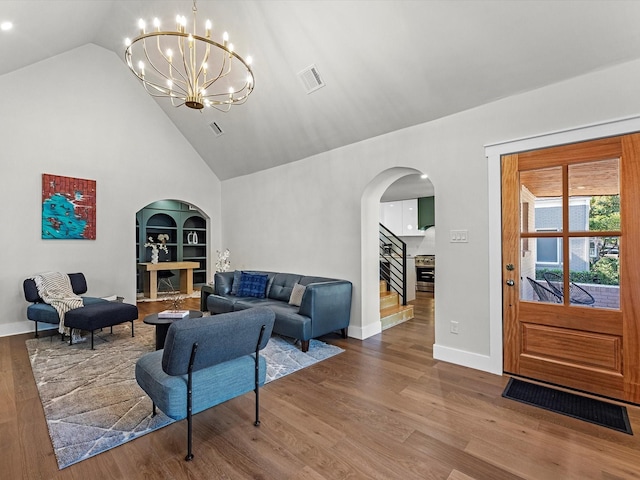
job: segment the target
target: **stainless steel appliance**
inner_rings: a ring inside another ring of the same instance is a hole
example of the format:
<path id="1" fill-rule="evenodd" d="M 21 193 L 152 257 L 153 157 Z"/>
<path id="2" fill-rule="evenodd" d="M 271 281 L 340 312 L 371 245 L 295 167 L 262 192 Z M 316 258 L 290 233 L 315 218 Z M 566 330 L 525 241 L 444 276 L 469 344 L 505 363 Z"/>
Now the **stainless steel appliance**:
<path id="1" fill-rule="evenodd" d="M 416 281 L 416 291 L 427 292 L 434 293 L 435 277 L 435 255 L 415 255 Z"/>

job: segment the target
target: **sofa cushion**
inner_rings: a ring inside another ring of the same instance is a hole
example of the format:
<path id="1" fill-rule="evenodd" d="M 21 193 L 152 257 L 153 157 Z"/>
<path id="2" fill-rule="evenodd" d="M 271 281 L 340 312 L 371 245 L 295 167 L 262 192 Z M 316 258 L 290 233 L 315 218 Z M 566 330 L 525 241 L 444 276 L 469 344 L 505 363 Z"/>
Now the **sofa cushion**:
<path id="1" fill-rule="evenodd" d="M 237 295 L 240 286 L 241 280 L 241 276 L 243 272 L 241 270 L 237 270 L 233 272 L 233 280 L 231 288 L 231 295 Z"/>
<path id="2" fill-rule="evenodd" d="M 275 320 L 273 332 L 282 335 L 300 339 L 310 339 L 312 332 L 312 321 L 310 317 L 302 315 L 298 313 L 298 307 L 290 305 L 281 302 L 276 305 L 269 305 L 269 307 L 275 314 Z"/>
<path id="3" fill-rule="evenodd" d="M 268 291 L 268 298 L 285 302 L 289 301 L 294 285 L 300 280 L 301 276 L 299 275 L 287 273 L 276 273 L 272 280 L 270 289 Z"/>
<path id="4" fill-rule="evenodd" d="M 23 281 L 23 287 L 25 298 L 28 302 L 37 303 L 43 303 L 42 297 L 40 298 L 34 278 L 28 278 Z M 71 273 L 73 274 L 68 274 L 72 289 L 77 296 L 87 292 L 87 286 L 86 279 L 82 273 Z"/>
<path id="5" fill-rule="evenodd" d="M 293 287 L 288 303 L 291 305 L 300 306 L 306 287 L 297 283 Z"/>
<path id="6" fill-rule="evenodd" d="M 35 303 L 27 307 L 27 318 L 34 321 L 53 324 L 59 324 L 59 317 L 57 312 L 53 306 L 45 303 Z M 84 307 L 85 306 L 92 305 L 98 303 L 105 303 L 107 300 L 95 297 L 82 297 Z"/>
<path id="7" fill-rule="evenodd" d="M 240 285 L 236 296 L 245 297 L 266 298 L 266 290 L 268 278 L 268 274 L 263 274 L 243 272 L 241 274 Z"/>

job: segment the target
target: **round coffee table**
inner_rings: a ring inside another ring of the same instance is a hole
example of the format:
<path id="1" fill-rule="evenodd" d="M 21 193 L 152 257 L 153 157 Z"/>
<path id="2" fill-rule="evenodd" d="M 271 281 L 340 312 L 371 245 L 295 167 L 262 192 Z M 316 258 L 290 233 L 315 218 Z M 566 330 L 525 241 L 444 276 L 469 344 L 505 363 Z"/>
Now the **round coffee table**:
<path id="1" fill-rule="evenodd" d="M 156 350 L 163 349 L 167 333 L 170 326 L 174 321 L 182 319 L 168 318 L 158 318 L 158 314 L 154 313 L 146 316 L 143 320 L 144 324 L 156 325 L 156 330 L 155 334 L 156 340 Z M 203 312 L 195 310 L 189 310 L 189 314 L 188 318 L 199 318 L 203 316 Z"/>

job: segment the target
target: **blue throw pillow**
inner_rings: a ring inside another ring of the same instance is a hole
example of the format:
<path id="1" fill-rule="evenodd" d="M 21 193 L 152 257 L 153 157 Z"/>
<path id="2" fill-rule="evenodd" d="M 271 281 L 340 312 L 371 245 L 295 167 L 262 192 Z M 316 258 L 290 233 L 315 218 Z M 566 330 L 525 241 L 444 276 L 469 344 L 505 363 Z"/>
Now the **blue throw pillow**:
<path id="1" fill-rule="evenodd" d="M 266 287 L 268 278 L 268 274 L 254 274 L 242 272 L 240 282 L 240 284 L 237 295 L 239 296 L 248 297 L 265 298 L 266 294 Z"/>

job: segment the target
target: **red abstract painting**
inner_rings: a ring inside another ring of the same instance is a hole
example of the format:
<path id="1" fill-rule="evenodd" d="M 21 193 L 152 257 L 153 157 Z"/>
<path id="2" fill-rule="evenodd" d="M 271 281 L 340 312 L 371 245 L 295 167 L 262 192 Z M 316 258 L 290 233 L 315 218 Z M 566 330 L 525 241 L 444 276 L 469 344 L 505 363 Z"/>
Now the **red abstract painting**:
<path id="1" fill-rule="evenodd" d="M 96 236 L 96 181 L 48 174 L 42 174 L 42 239 L 89 239 L 94 240 Z"/>

